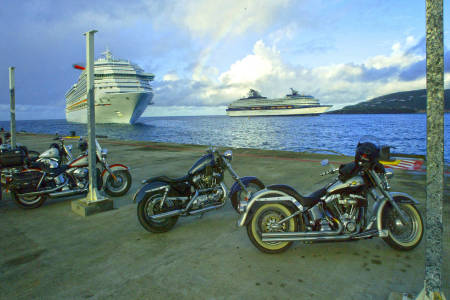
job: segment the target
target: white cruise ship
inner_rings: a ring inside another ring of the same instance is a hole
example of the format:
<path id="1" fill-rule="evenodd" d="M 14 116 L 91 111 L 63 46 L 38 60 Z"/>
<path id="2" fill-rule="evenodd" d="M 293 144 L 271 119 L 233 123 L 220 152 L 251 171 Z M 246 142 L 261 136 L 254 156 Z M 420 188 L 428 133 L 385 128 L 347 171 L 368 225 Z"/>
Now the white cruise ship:
<path id="1" fill-rule="evenodd" d="M 95 105 L 95 115 L 96 123 L 124 123 L 133 124 L 144 112 L 148 105 L 152 104 L 153 92 L 149 82 L 154 79 L 154 74 L 144 73 L 143 69 L 127 60 L 117 59 L 113 58 L 110 51 L 103 52 L 104 57 L 97 59 L 94 63 L 94 83 Z M 87 123 L 87 103 L 86 72 L 83 67 L 75 66 L 77 68 L 83 70 L 80 76 L 77 83 L 73 85 L 65 95 L 66 101 L 66 118 L 68 122 L 83 123 Z"/>
<path id="2" fill-rule="evenodd" d="M 331 108 L 331 105 L 320 105 L 319 101 L 312 96 L 304 95 L 300 95 L 298 92 L 291 88 L 292 93 L 285 96 L 286 97 L 275 99 L 267 99 L 267 97 L 262 97 L 257 91 L 250 89 L 248 97 L 237 100 L 231 103 L 226 110 L 228 116 L 291 116 L 318 115 L 325 112 Z"/>

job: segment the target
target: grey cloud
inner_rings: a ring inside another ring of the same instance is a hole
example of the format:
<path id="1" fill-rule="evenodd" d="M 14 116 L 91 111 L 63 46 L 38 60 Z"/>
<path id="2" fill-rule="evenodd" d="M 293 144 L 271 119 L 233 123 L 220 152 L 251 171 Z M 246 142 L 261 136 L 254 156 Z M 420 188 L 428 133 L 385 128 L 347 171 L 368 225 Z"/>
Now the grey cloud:
<path id="1" fill-rule="evenodd" d="M 416 62 L 404 69 L 403 69 L 399 75 L 400 80 L 410 81 L 415 80 L 426 75 L 426 59 L 423 59 L 423 60 Z"/>
<path id="2" fill-rule="evenodd" d="M 368 68 L 363 65 L 362 67 L 362 71 L 363 71 L 359 78 L 360 80 L 365 82 L 376 81 L 386 81 L 398 74 L 398 67 L 389 67 L 378 69 L 372 68 Z"/>
<path id="3" fill-rule="evenodd" d="M 417 44 L 411 47 L 405 51 L 406 56 L 407 55 L 410 54 L 425 55 L 426 53 L 426 40 L 425 36 L 421 38 Z"/>

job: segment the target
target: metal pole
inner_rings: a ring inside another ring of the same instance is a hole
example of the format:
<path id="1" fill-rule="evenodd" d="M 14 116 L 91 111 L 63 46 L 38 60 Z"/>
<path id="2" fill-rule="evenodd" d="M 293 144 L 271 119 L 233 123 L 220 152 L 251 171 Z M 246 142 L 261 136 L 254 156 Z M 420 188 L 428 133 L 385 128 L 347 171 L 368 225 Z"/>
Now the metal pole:
<path id="1" fill-rule="evenodd" d="M 427 164 L 426 187 L 426 222 L 425 277 L 424 290 L 421 294 L 423 299 L 442 299 L 443 294 L 442 289 L 442 255 L 443 247 L 442 243 L 443 233 L 443 220 L 444 170 L 444 70 L 443 31 L 443 0 L 426 0 L 426 58 L 427 72 L 426 76 L 427 94 Z"/>
<path id="2" fill-rule="evenodd" d="M 86 199 L 88 203 L 97 201 L 96 161 L 96 153 L 95 130 L 95 106 L 94 83 L 94 34 L 98 31 L 92 30 L 85 33 L 86 39 L 86 69 L 87 83 L 87 109 L 88 117 L 87 115 L 88 146 L 89 144 L 88 151 L 89 185 L 89 191 Z"/>
<path id="3" fill-rule="evenodd" d="M 14 149 L 16 148 L 16 132 L 15 111 L 15 87 L 14 72 L 15 68 L 13 67 L 9 67 L 9 79 L 10 99 L 10 121 L 11 141 L 11 148 Z"/>

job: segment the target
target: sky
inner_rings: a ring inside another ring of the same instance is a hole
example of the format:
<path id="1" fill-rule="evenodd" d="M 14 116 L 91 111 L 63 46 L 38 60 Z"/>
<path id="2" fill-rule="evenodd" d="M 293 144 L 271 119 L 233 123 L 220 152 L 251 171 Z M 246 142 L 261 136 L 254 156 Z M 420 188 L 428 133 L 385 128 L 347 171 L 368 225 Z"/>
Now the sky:
<path id="1" fill-rule="evenodd" d="M 99 58 L 108 46 L 114 57 L 130 60 L 155 76 L 153 105 L 149 106 L 142 116 L 219 115 L 224 115 L 227 104 L 246 95 L 251 87 L 267 97 L 280 97 L 290 92 L 289 88 L 293 88 L 304 94 L 311 95 L 336 109 L 389 93 L 425 88 L 425 0 L 205 0 L 146 0 L 110 1 L 78 0 L 74 1 L 42 0 L 0 0 L 0 120 L 9 120 L 9 66 L 15 66 L 16 119 L 64 119 L 65 93 L 77 80 L 80 72 L 71 66 L 86 61 L 84 32 L 95 29 L 95 57 Z M 444 1 L 444 18 L 445 88 L 450 88 L 450 67 L 448 2 Z"/>

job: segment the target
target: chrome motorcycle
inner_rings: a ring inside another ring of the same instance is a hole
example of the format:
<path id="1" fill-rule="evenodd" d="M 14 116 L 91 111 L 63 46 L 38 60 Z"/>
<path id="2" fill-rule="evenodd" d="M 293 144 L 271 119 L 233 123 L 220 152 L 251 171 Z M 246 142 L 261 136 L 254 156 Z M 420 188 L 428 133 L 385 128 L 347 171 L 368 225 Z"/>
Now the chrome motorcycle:
<path id="1" fill-rule="evenodd" d="M 89 185 L 87 142 L 81 139 L 79 145 L 81 153 L 77 158 L 71 160 L 66 164 L 61 165 L 55 160 L 57 155 L 54 146 L 42 154 L 41 157 L 28 168 L 14 174 L 7 183 L 7 188 L 11 191 L 13 199 L 22 207 L 27 208 L 35 208 L 41 206 L 48 197 L 53 198 L 57 198 L 85 193 L 88 191 Z M 132 181 L 130 172 L 128 167 L 121 164 L 116 164 L 110 165 L 107 161 L 107 149 L 102 149 L 96 139 L 97 175 L 97 187 L 104 190 L 107 194 L 114 197 L 126 194 L 131 186 Z M 64 148 L 70 158 L 71 154 L 68 148 Z"/>
<path id="2" fill-rule="evenodd" d="M 134 196 L 134 202 L 138 202 L 137 215 L 140 223 L 146 230 L 156 233 L 166 232 L 172 229 L 180 216 L 188 216 L 200 214 L 223 207 L 228 197 L 234 209 L 237 210 L 238 203 L 250 197 L 251 193 L 264 188 L 264 184 L 255 177 L 239 177 L 233 169 L 230 163 L 232 159 L 232 151 L 228 150 L 221 154 L 216 149 L 211 147 L 190 169 L 186 175 L 180 178 L 171 178 L 164 176 L 156 177 L 143 181 L 143 185 Z M 223 181 L 225 170 L 228 170 L 235 181 L 229 192 Z"/>
<path id="3" fill-rule="evenodd" d="M 239 207 L 241 216 L 238 222 L 238 226 L 246 226 L 250 241 L 261 251 L 267 253 L 278 253 L 284 251 L 290 247 L 294 241 L 314 242 L 319 241 L 327 241 L 332 242 L 356 240 L 379 237 L 392 247 L 399 250 L 411 250 L 419 244 L 423 235 L 423 223 L 421 215 L 416 206 L 419 202 L 406 193 L 390 192 L 389 178 L 394 177 L 391 170 L 386 171 L 383 165 L 378 161 L 379 147 L 371 142 L 360 142 L 357 147 L 355 161 L 330 170 L 320 175 L 325 175 L 338 173 L 339 175 L 324 187 L 307 196 L 302 196 L 294 189 L 287 185 L 271 185 L 253 194 L 249 201 L 241 201 Z M 369 201 L 373 201 L 372 211 L 368 211 Z M 325 166 L 328 161 L 322 161 Z"/>

